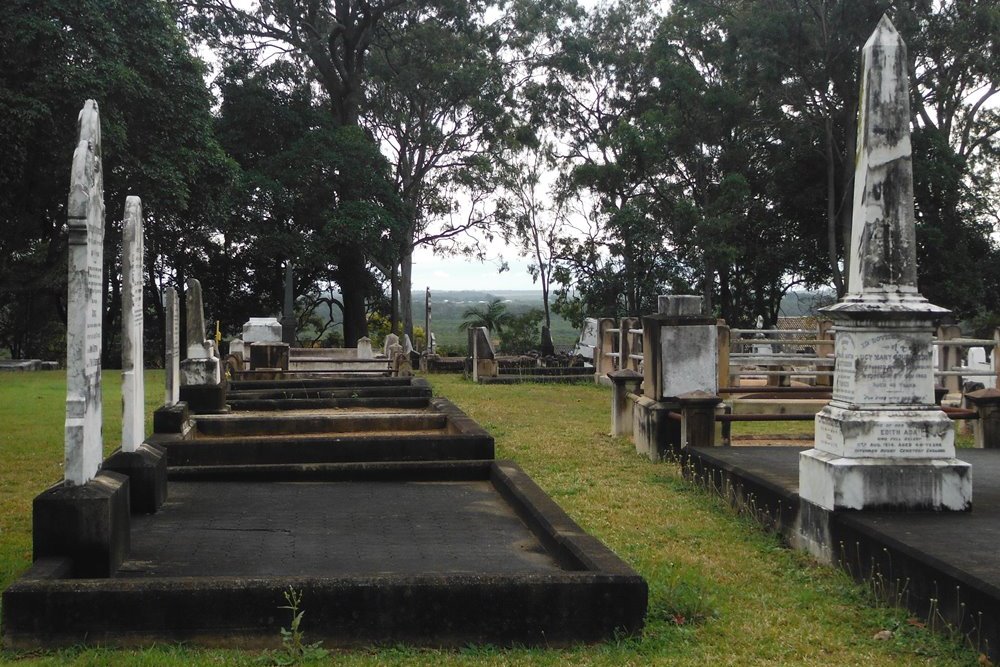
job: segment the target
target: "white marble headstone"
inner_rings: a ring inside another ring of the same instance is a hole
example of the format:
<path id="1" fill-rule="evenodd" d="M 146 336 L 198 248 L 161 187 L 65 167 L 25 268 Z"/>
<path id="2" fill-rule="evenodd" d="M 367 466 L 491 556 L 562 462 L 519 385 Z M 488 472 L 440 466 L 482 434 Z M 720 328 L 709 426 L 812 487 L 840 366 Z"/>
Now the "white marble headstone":
<path id="1" fill-rule="evenodd" d="M 93 479 L 100 466 L 102 455 L 102 405 L 101 372 L 103 298 L 103 249 L 105 217 L 99 110 L 96 101 L 87 100 L 79 115 L 79 139 L 73 158 L 67 213 L 68 221 L 67 374 L 67 405 L 65 425 L 65 447 L 64 478 L 69 485 L 82 485 Z"/>
<path id="2" fill-rule="evenodd" d="M 374 355 L 370 338 L 366 337 L 363 337 L 358 340 L 357 347 L 357 359 L 372 359 Z"/>
<path id="3" fill-rule="evenodd" d="M 282 342 L 282 327 L 280 322 L 276 318 L 270 317 L 252 317 L 243 325 L 242 332 L 242 339 L 246 345 L 258 342 Z"/>
<path id="4" fill-rule="evenodd" d="M 126 199 L 122 249 L 122 395 L 123 404 L 121 449 L 125 452 L 134 452 L 145 438 L 144 418 L 145 414 L 143 335 L 143 217 L 140 197 L 130 196 Z"/>

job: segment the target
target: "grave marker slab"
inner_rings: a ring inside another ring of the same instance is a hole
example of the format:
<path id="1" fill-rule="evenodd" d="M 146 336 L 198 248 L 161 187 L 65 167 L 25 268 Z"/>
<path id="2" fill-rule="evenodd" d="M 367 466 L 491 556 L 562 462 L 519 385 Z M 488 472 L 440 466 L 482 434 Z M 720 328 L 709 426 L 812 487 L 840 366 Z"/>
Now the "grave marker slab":
<path id="1" fill-rule="evenodd" d="M 143 442 L 145 435 L 144 417 L 145 411 L 143 336 L 143 217 L 140 197 L 131 196 L 126 198 L 122 253 L 122 387 L 123 406 L 121 451 L 132 452 Z"/>
<path id="2" fill-rule="evenodd" d="M 67 408 L 65 426 L 65 456 L 64 475 L 66 482 L 72 485 L 83 485 L 95 477 L 102 458 L 102 414 L 101 369 L 103 298 L 103 252 L 105 208 L 103 198 L 103 179 L 99 112 L 95 101 L 88 99 L 78 117 L 79 137 L 73 158 L 68 206 L 68 231 L 67 370 Z"/>

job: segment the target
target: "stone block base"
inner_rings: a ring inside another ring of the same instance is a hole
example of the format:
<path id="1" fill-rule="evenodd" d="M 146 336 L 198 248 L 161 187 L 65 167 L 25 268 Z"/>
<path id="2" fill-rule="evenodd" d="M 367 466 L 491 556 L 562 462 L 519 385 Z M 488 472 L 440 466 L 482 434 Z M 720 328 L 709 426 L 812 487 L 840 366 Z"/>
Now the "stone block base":
<path id="1" fill-rule="evenodd" d="M 167 498 L 167 460 L 165 452 L 155 445 L 144 443 L 133 452 L 124 452 L 119 449 L 106 459 L 102 466 L 102 470 L 108 470 L 123 474 L 129 478 L 130 500 L 131 512 L 137 514 L 154 514 Z"/>
<path id="2" fill-rule="evenodd" d="M 181 385 L 180 390 L 180 399 L 186 403 L 190 411 L 199 414 L 217 414 L 227 412 L 226 399 L 226 386 L 222 384 L 204 384 L 200 385 Z"/>
<path id="3" fill-rule="evenodd" d="M 280 369 L 285 371 L 289 370 L 290 347 L 287 343 L 265 342 L 259 342 L 250 344 L 250 366 L 251 370 L 262 369 Z"/>
<path id="4" fill-rule="evenodd" d="M 215 357 L 211 358 L 188 358 L 180 362 L 180 366 L 181 388 L 186 385 L 220 384 L 222 380 L 220 365 L 220 360 Z"/>
<path id="5" fill-rule="evenodd" d="M 33 502 L 33 560 L 51 557 L 64 557 L 73 560 L 74 577 L 108 577 L 114 574 L 127 555 L 130 547 L 130 509 L 128 477 L 112 471 L 101 471 L 94 479 L 83 485 L 70 486 L 60 482 L 38 495 Z"/>
<path id="6" fill-rule="evenodd" d="M 647 397 L 629 393 L 626 400 L 632 401 L 632 437 L 637 453 L 646 456 L 652 461 L 656 462 L 676 456 L 681 450 L 681 422 L 669 419 L 669 413 L 679 408 L 678 404 L 654 401 Z"/>
<path id="7" fill-rule="evenodd" d="M 190 418 L 190 414 L 187 403 L 182 401 L 172 405 L 164 405 L 154 411 L 153 416 L 153 433 L 162 433 L 179 434 L 184 432 Z"/>
<path id="8" fill-rule="evenodd" d="M 957 459 L 843 458 L 816 448 L 801 453 L 799 460 L 799 494 L 801 499 L 828 510 L 911 511 L 970 511 L 972 506 L 972 478 L 970 465 Z"/>

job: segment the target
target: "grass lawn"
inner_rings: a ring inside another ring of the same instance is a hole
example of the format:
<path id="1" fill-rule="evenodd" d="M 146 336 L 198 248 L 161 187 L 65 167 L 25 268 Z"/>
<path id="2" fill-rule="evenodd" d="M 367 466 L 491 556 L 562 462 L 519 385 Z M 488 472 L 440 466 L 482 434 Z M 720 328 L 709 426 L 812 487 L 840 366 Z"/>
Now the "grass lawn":
<path id="1" fill-rule="evenodd" d="M 719 499 L 685 482 L 674 464 L 653 464 L 636 455 L 630 441 L 610 437 L 610 389 L 588 385 L 474 385 L 455 376 L 429 376 L 436 394 L 450 398 L 495 435 L 499 458 L 515 459 L 577 522 L 612 548 L 646 578 L 651 589 L 646 631 L 641 638 L 566 649 L 501 650 L 483 646 L 457 651 L 418 650 L 402 647 L 332 652 L 329 661 L 347 665 L 638 665 L 975 665 L 978 657 L 955 641 L 909 624 L 905 611 L 872 604 L 869 594 L 839 571 L 814 565 L 808 558 L 783 548 L 776 537 L 764 534 L 750 520 L 735 515 Z M 31 498 L 61 477 L 64 377 L 60 372 L 0 375 L 0 586 L 5 587 L 30 564 Z M 2 660 L 26 664 L 127 665 L 261 664 L 261 655 L 231 650 L 200 650 L 183 646 L 166 646 L 140 651 L 83 649 L 33 654 L 2 653 Z M 120 429 L 119 372 L 105 372 L 105 445 L 110 452 Z M 162 401 L 162 372 L 147 373 L 147 409 Z M 305 599 L 303 628 L 309 641 L 309 599 Z M 887 641 L 874 640 L 873 635 L 886 628 L 894 633 Z"/>

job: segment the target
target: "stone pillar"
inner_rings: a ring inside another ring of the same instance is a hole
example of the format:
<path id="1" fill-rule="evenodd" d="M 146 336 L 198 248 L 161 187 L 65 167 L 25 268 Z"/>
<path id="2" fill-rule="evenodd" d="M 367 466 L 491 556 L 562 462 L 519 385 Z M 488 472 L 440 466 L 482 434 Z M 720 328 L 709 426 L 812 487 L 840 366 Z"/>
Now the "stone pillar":
<path id="1" fill-rule="evenodd" d="M 682 418 L 681 427 L 681 442 L 683 447 L 711 447 L 715 445 L 715 420 L 716 408 L 723 401 L 719 396 L 700 391 L 695 391 L 678 396 Z"/>
<path id="2" fill-rule="evenodd" d="M 294 284 L 293 265 L 291 261 L 287 261 L 285 268 L 284 292 L 283 315 L 281 321 L 281 341 L 291 346 L 296 344 L 296 336 L 297 320 L 294 313 Z"/>
<path id="3" fill-rule="evenodd" d="M 717 327 L 718 373 L 717 383 L 719 388 L 734 386 L 730 373 L 731 329 L 723 318 L 717 321 Z"/>
<path id="4" fill-rule="evenodd" d="M 432 313 L 432 301 L 430 288 L 427 286 L 425 292 L 425 325 L 424 329 L 425 333 L 425 351 L 429 354 L 434 354 L 435 352 L 433 342 L 431 335 Z"/>
<path id="5" fill-rule="evenodd" d="M 612 318 L 599 318 L 597 326 L 597 343 L 594 349 L 594 357 L 595 377 L 599 378 L 617 369 L 613 358 L 607 354 L 614 352 L 613 334 L 610 330 L 615 327 L 615 320 Z"/>
<path id="6" fill-rule="evenodd" d="M 642 381 L 642 375 L 635 371 L 626 369 L 621 371 L 613 371 L 607 375 L 612 383 L 612 419 L 611 436 L 627 436 L 633 433 L 633 421 L 631 405 L 627 397 L 627 393 L 636 393 Z"/>
<path id="7" fill-rule="evenodd" d="M 864 47 L 848 292 L 840 302 L 823 310 L 837 325 L 833 399 L 816 417 L 816 447 L 800 454 L 800 498 L 825 510 L 969 510 L 972 502 L 971 466 L 955 458 L 953 423 L 934 403 L 934 380 L 932 364 L 932 336 L 935 322 L 949 311 L 929 303 L 917 290 L 915 229 L 913 207 L 909 98 L 905 45 L 885 15 Z"/>
<path id="8" fill-rule="evenodd" d="M 967 393 L 965 397 L 977 410 L 979 415 L 974 427 L 975 448 L 1000 449 L 1000 390 L 992 388 Z"/>

